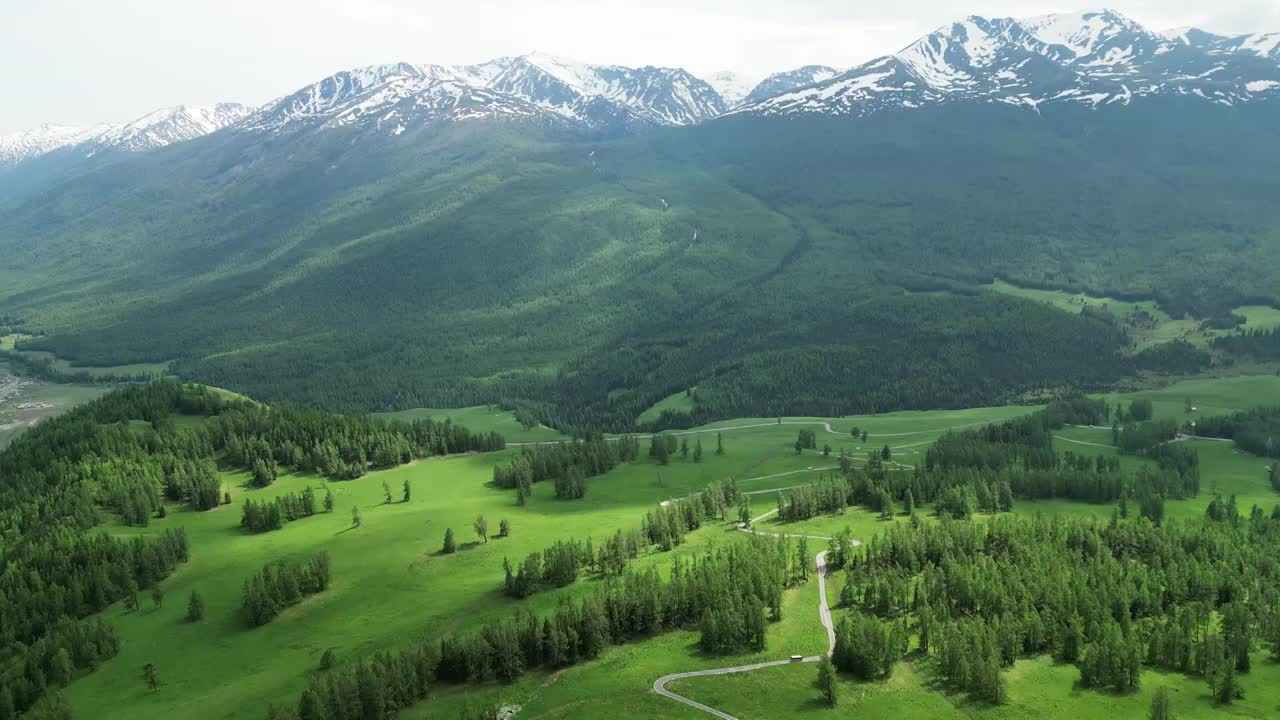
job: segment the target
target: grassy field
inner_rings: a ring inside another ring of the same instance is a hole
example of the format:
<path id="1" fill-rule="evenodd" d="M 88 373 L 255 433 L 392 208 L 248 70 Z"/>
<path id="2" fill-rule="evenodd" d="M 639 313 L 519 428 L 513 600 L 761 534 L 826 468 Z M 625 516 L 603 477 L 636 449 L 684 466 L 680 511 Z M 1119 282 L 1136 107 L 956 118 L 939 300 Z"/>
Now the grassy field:
<path id="1" fill-rule="evenodd" d="M 150 534 L 181 525 L 191 537 L 192 559 L 165 582 L 165 604 L 130 613 L 118 605 L 104 613 L 125 639 L 121 655 L 67 688 L 78 717 L 223 719 L 262 716 L 269 702 L 294 702 L 328 648 L 342 661 L 502 618 L 520 606 L 541 612 L 590 589 L 592 580 L 516 602 L 500 594 L 503 556 L 515 560 L 565 537 L 600 539 L 618 528 L 638 527 L 643 513 L 662 500 L 682 496 L 714 480 L 735 478 L 744 492 L 804 484 L 835 460 L 820 453 L 824 444 L 862 456 L 890 444 L 896 462 L 910 465 L 944 429 L 1013 417 L 1035 408 L 1008 407 L 829 419 L 771 418 L 725 420 L 685 439 L 705 444 L 704 463 L 675 456 L 667 467 L 648 461 L 624 465 L 591 482 L 586 500 L 556 501 L 548 484 L 540 484 L 526 507 L 516 507 L 512 494 L 489 486 L 493 465 L 517 451 L 423 461 L 330 486 L 338 499 L 335 512 L 297 521 L 274 533 L 247 535 L 238 528 L 239 506 L 246 497 L 263 498 L 324 483 L 314 476 L 285 475 L 268 489 L 247 489 L 243 473 L 224 474 L 234 504 L 199 515 L 176 508 L 146 529 L 109 526 L 116 535 Z M 1011 703 L 992 710 L 937 691 L 926 660 L 901 665 L 886 684 L 843 683 L 842 705 L 834 712 L 815 704 L 814 667 L 787 666 L 745 675 L 692 679 L 671 688 L 746 719 L 802 716 L 937 717 L 1052 717 L 1069 714 L 1132 716 L 1145 710 L 1148 694 L 1160 682 L 1173 686 L 1180 718 L 1210 715 L 1202 680 L 1148 673 L 1138 697 L 1116 697 L 1075 689 L 1076 669 L 1030 658 L 1007 672 Z M 816 617 L 817 585 L 812 581 L 787 592 L 783 621 L 770 627 L 768 651 L 757 655 L 706 657 L 697 649 L 696 632 L 677 632 L 610 650 L 597 660 L 553 674 L 530 673 L 512 686 L 440 687 L 433 699 L 402 714 L 404 718 L 458 718 L 468 706 L 497 701 L 521 705 L 520 719 L 602 717 L 623 713 L 632 718 L 693 718 L 706 716 L 651 692 L 652 681 L 662 674 L 821 652 L 826 640 Z M 321 551 L 331 555 L 335 581 L 329 590 L 304 602 L 265 627 L 249 630 L 237 616 L 241 583 L 270 559 Z M 1236 454 L 1228 443 L 1196 442 L 1204 460 L 1205 493 L 1196 500 L 1169 503 L 1171 517 L 1201 514 L 1211 486 L 1240 495 L 1242 505 L 1276 503 L 1257 458 Z M 1121 398 L 1150 397 L 1158 413 L 1183 416 L 1188 395 L 1202 412 L 1242 408 L 1280 396 L 1280 377 L 1259 377 L 1186 383 Z M 887 523 L 856 507 L 843 514 L 790 524 L 762 521 L 760 529 L 829 536 L 847 524 L 859 538 L 870 539 Z M 1263 717 L 1277 709 L 1280 668 L 1260 659 L 1246 683 L 1250 698 L 1232 709 L 1246 717 Z M 509 428 L 515 418 L 491 408 L 416 411 L 434 417 L 447 416 L 476 429 Z M 1109 516 L 1111 506 L 1019 501 L 1014 512 Z M 739 541 L 744 536 L 727 524 L 715 523 L 695 533 L 676 553 L 692 553 L 707 545 Z M 512 537 L 476 543 L 470 527 L 477 514 L 511 521 Z M 1068 428 L 1061 437 L 1091 444 L 1070 446 L 1082 452 L 1109 453 L 1109 429 Z M 204 595 L 209 612 L 200 624 L 181 622 L 192 589 Z M 817 430 L 819 450 L 795 454 L 792 443 L 803 426 Z M 437 554 L 446 527 L 467 543 L 454 556 Z M 141 666 L 154 662 L 164 685 L 150 693 L 141 682 Z M 383 504 L 384 480 L 397 498 L 405 480 L 413 486 L 412 502 Z M 655 553 L 638 561 L 666 570 L 675 556 Z M 773 494 L 753 495 L 755 515 L 775 507 Z M 360 507 L 364 524 L 350 528 L 351 507 Z M 722 433 L 727 454 L 714 455 L 715 433 Z M 511 439 L 552 439 L 535 429 Z M 869 433 L 866 444 L 849 433 L 854 426 Z"/>
<path id="2" fill-rule="evenodd" d="M 1183 339 L 1205 348 L 1213 338 L 1236 330 L 1219 330 L 1203 327 L 1199 321 L 1185 318 L 1173 318 L 1161 309 L 1154 300 L 1129 301 L 1083 294 L 1021 287 L 999 280 L 985 287 L 994 291 L 1047 303 L 1067 312 L 1079 313 L 1085 306 L 1107 310 L 1124 323 L 1134 337 L 1137 350 L 1178 339 Z M 1264 306 L 1241 306 L 1232 311 L 1247 320 L 1241 329 L 1266 329 L 1280 326 L 1280 309 Z"/>
<path id="3" fill-rule="evenodd" d="M 646 410 L 637 418 L 637 422 L 642 423 L 657 421 L 663 412 L 690 414 L 693 408 L 693 398 L 685 391 L 680 391 L 665 398 Z"/>
<path id="4" fill-rule="evenodd" d="M 533 442 L 550 441 L 568 439 L 564 434 L 554 429 L 541 425 L 526 429 L 516 419 L 514 413 L 495 406 L 485 405 L 458 409 L 439 409 L 421 408 L 403 411 L 386 413 L 375 413 L 374 417 L 411 421 L 417 419 L 434 419 L 440 421 L 449 419 L 474 431 L 484 432 L 495 431 L 500 433 L 510 442 Z"/>

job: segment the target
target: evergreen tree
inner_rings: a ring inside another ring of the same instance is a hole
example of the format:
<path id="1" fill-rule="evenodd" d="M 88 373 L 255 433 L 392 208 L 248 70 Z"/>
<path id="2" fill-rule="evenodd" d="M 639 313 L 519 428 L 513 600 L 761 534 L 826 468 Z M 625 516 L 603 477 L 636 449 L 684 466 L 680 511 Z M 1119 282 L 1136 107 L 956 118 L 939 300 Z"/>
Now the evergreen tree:
<path id="1" fill-rule="evenodd" d="M 909 488 L 906 492 L 904 500 L 904 513 L 909 516 L 914 516 L 915 512 L 915 503 L 912 491 Z"/>
<path id="2" fill-rule="evenodd" d="M 202 597 L 198 592 L 193 590 L 189 599 L 186 617 L 188 622 L 197 622 L 203 619 L 205 610 L 204 602 Z"/>
<path id="3" fill-rule="evenodd" d="M 127 609 L 136 612 L 139 608 L 138 594 L 139 590 L 137 583 L 131 576 L 126 583 L 124 599 L 124 603 Z"/>
<path id="4" fill-rule="evenodd" d="M 223 505 L 229 505 L 232 501 L 232 496 L 229 490 L 224 492 L 223 497 Z"/>
<path id="5" fill-rule="evenodd" d="M 336 658 L 334 652 L 330 649 L 326 649 L 323 653 L 320 660 L 319 667 L 320 670 L 325 671 L 333 668 L 336 663 Z"/>
<path id="6" fill-rule="evenodd" d="M 725 454 L 725 451 L 723 443 L 722 434 L 717 432 L 717 446 L 715 451 L 716 455 L 721 456 Z"/>
<path id="7" fill-rule="evenodd" d="M 680 441 L 680 452 L 682 459 L 687 460 L 689 455 L 689 448 L 687 440 L 687 437 L 682 437 Z"/>
<path id="8" fill-rule="evenodd" d="M 326 488 L 326 493 L 323 505 L 325 512 L 333 512 L 335 507 L 335 499 L 331 489 Z"/>
<path id="9" fill-rule="evenodd" d="M 880 454 L 882 461 L 888 462 L 892 457 L 892 450 L 889 445 L 886 444 L 882 449 Z"/>
<path id="10" fill-rule="evenodd" d="M 384 495 L 384 504 L 392 504 L 392 494 L 389 485 L 385 479 L 381 482 Z"/>
<path id="11" fill-rule="evenodd" d="M 823 700 L 828 706 L 833 707 L 837 706 L 838 702 L 838 680 L 830 659 L 825 657 L 819 662 L 818 673 L 818 687 L 822 694 Z"/>
<path id="12" fill-rule="evenodd" d="M 362 523 L 362 519 L 360 510 L 358 506 L 353 506 L 351 515 L 352 517 L 352 528 L 359 528 Z"/>
<path id="13" fill-rule="evenodd" d="M 694 452 L 694 463 L 701 463 L 703 458 L 703 446 L 700 437 L 696 439 L 696 442 Z"/>
<path id="14" fill-rule="evenodd" d="M 500 520 L 499 528 L 498 537 L 503 538 L 509 537 L 510 533 L 510 525 L 507 519 Z"/>
<path id="15" fill-rule="evenodd" d="M 1170 699 L 1167 687 L 1162 687 L 1157 688 L 1153 696 L 1149 716 L 1149 720 L 1173 720 L 1174 716 L 1171 709 Z"/>
<path id="16" fill-rule="evenodd" d="M 154 691 L 159 687 L 159 680 L 158 673 L 153 663 L 146 663 L 143 668 L 144 681 L 148 689 Z"/>
<path id="17" fill-rule="evenodd" d="M 456 552 L 456 545 L 452 528 L 447 528 L 444 537 L 442 552 L 446 554 L 451 554 Z"/>
<path id="18" fill-rule="evenodd" d="M 153 587 L 151 594 L 153 605 L 156 609 L 160 609 L 162 607 L 164 596 L 164 592 L 158 584 Z"/>
<path id="19" fill-rule="evenodd" d="M 752 519 L 751 510 L 750 495 L 742 494 L 739 499 L 738 508 L 738 516 L 740 524 L 749 527 Z"/>
<path id="20" fill-rule="evenodd" d="M 406 478 L 403 483 L 402 498 L 402 502 L 406 503 L 410 502 L 411 498 L 411 486 L 409 480 Z"/>

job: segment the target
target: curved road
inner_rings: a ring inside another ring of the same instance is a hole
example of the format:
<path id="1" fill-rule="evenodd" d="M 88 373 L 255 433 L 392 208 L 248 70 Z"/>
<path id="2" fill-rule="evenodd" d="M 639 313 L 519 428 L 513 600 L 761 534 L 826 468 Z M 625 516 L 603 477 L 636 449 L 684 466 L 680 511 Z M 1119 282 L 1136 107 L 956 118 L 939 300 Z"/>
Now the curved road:
<path id="1" fill-rule="evenodd" d="M 739 720 L 733 716 L 706 705 L 682 696 L 666 689 L 666 684 L 673 681 L 694 677 L 733 674 L 753 671 L 759 669 L 801 662 L 807 663 L 818 662 L 832 654 L 835 646 L 835 632 L 827 600 L 825 581 L 827 570 L 825 560 L 828 551 L 821 551 L 815 558 L 820 591 L 819 610 L 819 617 L 828 634 L 828 649 L 825 655 L 805 657 L 798 661 L 788 659 L 764 662 L 747 665 L 666 675 L 655 680 L 653 687 L 655 692 L 663 696 L 726 720 Z M 739 528 L 751 532 L 757 531 Z M 757 519 L 769 516 L 766 514 Z"/>
<path id="2" fill-rule="evenodd" d="M 831 434 L 844 436 L 848 434 L 832 429 L 830 422 L 822 421 L 777 421 L 720 427 L 667 432 L 658 434 L 680 436 L 769 427 L 781 425 L 818 425 Z M 987 424 L 995 420 L 985 420 L 971 423 L 934 429 L 897 433 L 868 433 L 868 438 L 883 437 L 902 437 L 944 432 Z M 565 440 L 556 440 L 525 442 L 507 442 L 505 447 L 516 447 L 558 443 Z M 654 434 L 637 434 L 632 437 L 641 438 L 651 438 Z M 606 440 L 617 440 L 620 436 L 606 438 Z M 910 444 L 902 447 L 911 447 Z"/>

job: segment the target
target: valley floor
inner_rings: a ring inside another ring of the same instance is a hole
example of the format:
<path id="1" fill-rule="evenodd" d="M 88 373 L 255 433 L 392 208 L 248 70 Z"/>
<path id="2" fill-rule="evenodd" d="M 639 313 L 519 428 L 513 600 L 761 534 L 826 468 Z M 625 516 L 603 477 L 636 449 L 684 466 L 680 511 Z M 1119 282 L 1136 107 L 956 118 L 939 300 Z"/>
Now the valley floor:
<path id="1" fill-rule="evenodd" d="M 704 443 L 703 463 L 676 456 L 664 467 L 646 457 L 591 480 L 585 500 L 557 501 L 548 482 L 537 484 L 527 506 L 517 507 L 512 493 L 491 486 L 493 466 L 518 450 L 421 461 L 347 482 L 328 482 L 310 475 L 285 475 L 267 489 L 249 489 L 244 473 L 223 473 L 234 503 L 203 514 L 173 508 L 145 529 L 112 525 L 109 531 L 122 536 L 153 535 L 173 526 L 187 529 L 193 558 L 164 582 L 164 605 L 131 612 L 118 605 L 105 612 L 124 640 L 121 654 L 65 691 L 78 716 L 111 720 L 181 717 L 195 720 L 264 717 L 270 703 L 293 704 L 317 668 L 322 652 L 333 649 L 340 665 L 368 654 L 505 618 L 519 607 L 543 613 L 593 587 L 593 579 L 517 601 L 502 595 L 502 565 L 567 537 L 601 540 L 616 530 L 639 527 L 643 514 L 664 500 L 679 498 L 714 481 L 735 478 L 743 491 L 765 491 L 812 481 L 845 449 L 858 459 L 889 444 L 895 462 L 912 465 L 945 429 L 1005 419 L 1034 411 L 1029 406 L 837 418 L 747 418 L 713 424 L 685 439 Z M 882 683 L 841 682 L 841 705 L 833 711 L 818 704 L 813 664 L 778 666 L 740 675 L 689 678 L 671 683 L 668 689 L 744 720 L 800 716 L 953 717 L 958 714 L 980 718 L 1134 716 L 1144 714 L 1155 686 L 1170 685 L 1180 719 L 1216 716 L 1202 679 L 1146 672 L 1138 695 L 1115 696 L 1077 688 L 1078 670 L 1039 658 L 1024 659 L 1006 672 L 1010 703 L 995 709 L 941 691 L 927 658 L 900 662 L 891 679 Z M 599 659 L 554 673 L 529 673 L 510 686 L 437 687 L 434 698 L 401 714 L 405 718 L 455 718 L 492 701 L 522 706 L 518 718 L 697 718 L 710 716 L 652 692 L 654 680 L 663 675 L 823 653 L 828 639 L 816 613 L 819 585 L 813 578 L 786 593 L 783 620 L 769 626 L 767 651 L 726 657 L 706 656 L 697 649 L 697 632 L 675 632 L 608 650 Z M 323 550 L 332 558 L 333 585 L 262 628 L 247 629 L 239 617 L 239 594 L 243 581 L 269 560 Z M 1267 482 L 1262 459 L 1237 453 L 1229 443 L 1190 441 L 1201 453 L 1205 489 L 1197 499 L 1168 503 L 1170 517 L 1200 516 L 1215 491 L 1237 494 L 1242 508 L 1280 503 Z M 1188 397 L 1202 414 L 1242 408 L 1280 397 L 1280 377 L 1258 376 L 1182 383 L 1161 390 L 1124 396 L 1152 398 L 1158 416 L 1185 420 Z M 252 536 L 239 529 L 239 505 L 247 498 L 268 498 L 307 487 L 331 487 L 338 501 L 334 512 L 288 523 L 281 531 Z M 758 522 L 761 531 L 829 536 L 845 527 L 866 540 L 888 525 L 871 512 L 857 508 L 799 523 Z M 1244 682 L 1248 697 L 1231 708 L 1241 717 L 1272 717 L 1280 706 L 1280 666 L 1259 657 Z M 706 525 L 673 552 L 642 557 L 637 563 L 667 571 L 674 558 L 741 538 L 731 522 Z M 1056 443 L 1058 449 L 1110 455 L 1110 429 L 1067 428 Z M 1014 512 L 1109 517 L 1112 505 L 1018 501 Z M 506 428 L 515 420 L 489 407 L 453 411 L 422 411 L 483 429 Z M 470 534 L 473 519 L 482 513 L 493 528 L 502 518 L 511 522 L 512 536 L 481 542 Z M 183 623 L 186 597 L 195 589 L 204 596 L 208 611 L 202 623 Z M 815 429 L 819 451 L 794 452 L 799 429 Z M 163 683 L 156 692 L 145 689 L 140 668 L 154 663 Z M 446 527 L 463 541 L 456 555 L 438 554 Z M 554 431 L 536 428 L 512 433 L 527 442 L 555 438 Z M 772 493 L 753 495 L 753 516 L 774 508 Z M 411 502 L 397 502 L 404 481 L 414 488 Z M 397 503 L 384 503 L 383 483 L 395 490 Z M 362 526 L 351 528 L 351 508 L 361 509 Z M 854 426 L 869 433 L 866 443 L 849 435 Z M 723 436 L 725 455 L 713 453 L 717 435 Z"/>

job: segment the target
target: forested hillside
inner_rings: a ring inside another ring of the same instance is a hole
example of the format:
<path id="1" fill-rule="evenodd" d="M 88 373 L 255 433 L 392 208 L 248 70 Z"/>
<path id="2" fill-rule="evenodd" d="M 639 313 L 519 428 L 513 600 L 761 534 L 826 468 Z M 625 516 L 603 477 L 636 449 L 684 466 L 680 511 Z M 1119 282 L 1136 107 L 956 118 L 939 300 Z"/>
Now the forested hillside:
<path id="1" fill-rule="evenodd" d="M 473 434 L 459 426 L 427 420 L 389 423 L 310 412 L 278 412 L 241 400 L 232 400 L 201 386 L 156 383 L 125 388 L 43 423 L 0 452 L 0 617 L 0 717 L 12 718 L 33 707 L 34 717 L 60 717 L 57 690 L 117 654 L 120 645 L 113 629 L 101 619 L 83 620 L 120 599 L 136 607 L 140 590 L 152 590 L 192 552 L 182 527 L 145 538 L 121 539 L 94 527 L 111 515 L 128 525 L 143 527 L 166 513 L 166 503 L 184 503 L 191 511 L 204 512 L 232 502 L 231 490 L 223 485 L 216 463 L 251 469 L 255 486 L 272 484 L 279 466 L 347 479 L 362 476 L 367 469 L 394 467 L 417 457 L 502 448 L 504 439 L 492 434 Z M 179 428 L 177 418 L 198 421 Z"/>
<path id="2" fill-rule="evenodd" d="M 668 395 L 695 387 L 692 417 L 667 417 L 665 425 L 744 415 L 823 414 L 998 403 L 1049 388 L 1097 388 L 1140 370 L 1198 370 L 1205 358 L 1169 351 L 1132 358 L 1124 332 L 1101 317 L 1080 316 L 980 289 L 996 276 L 1029 287 L 1061 288 L 1120 298 L 1155 298 L 1172 317 L 1221 318 L 1237 305 L 1280 303 L 1276 158 L 1280 156 L 1280 117 L 1267 103 L 1238 108 L 1152 97 L 1120 109 L 1057 107 L 1038 113 L 1000 106 L 960 104 L 860 118 L 724 118 L 695 127 L 662 129 L 618 140 L 592 140 L 508 122 L 434 126 L 391 137 L 351 130 L 264 137 L 227 132 L 66 174 L 34 177 L 34 188 L 0 193 L 0 248 L 10 260 L 0 272 L 0 311 L 39 335 L 20 344 L 93 366 L 171 360 L 177 373 L 272 401 L 352 411 L 505 403 L 563 428 L 629 430 L 643 411 Z"/>

